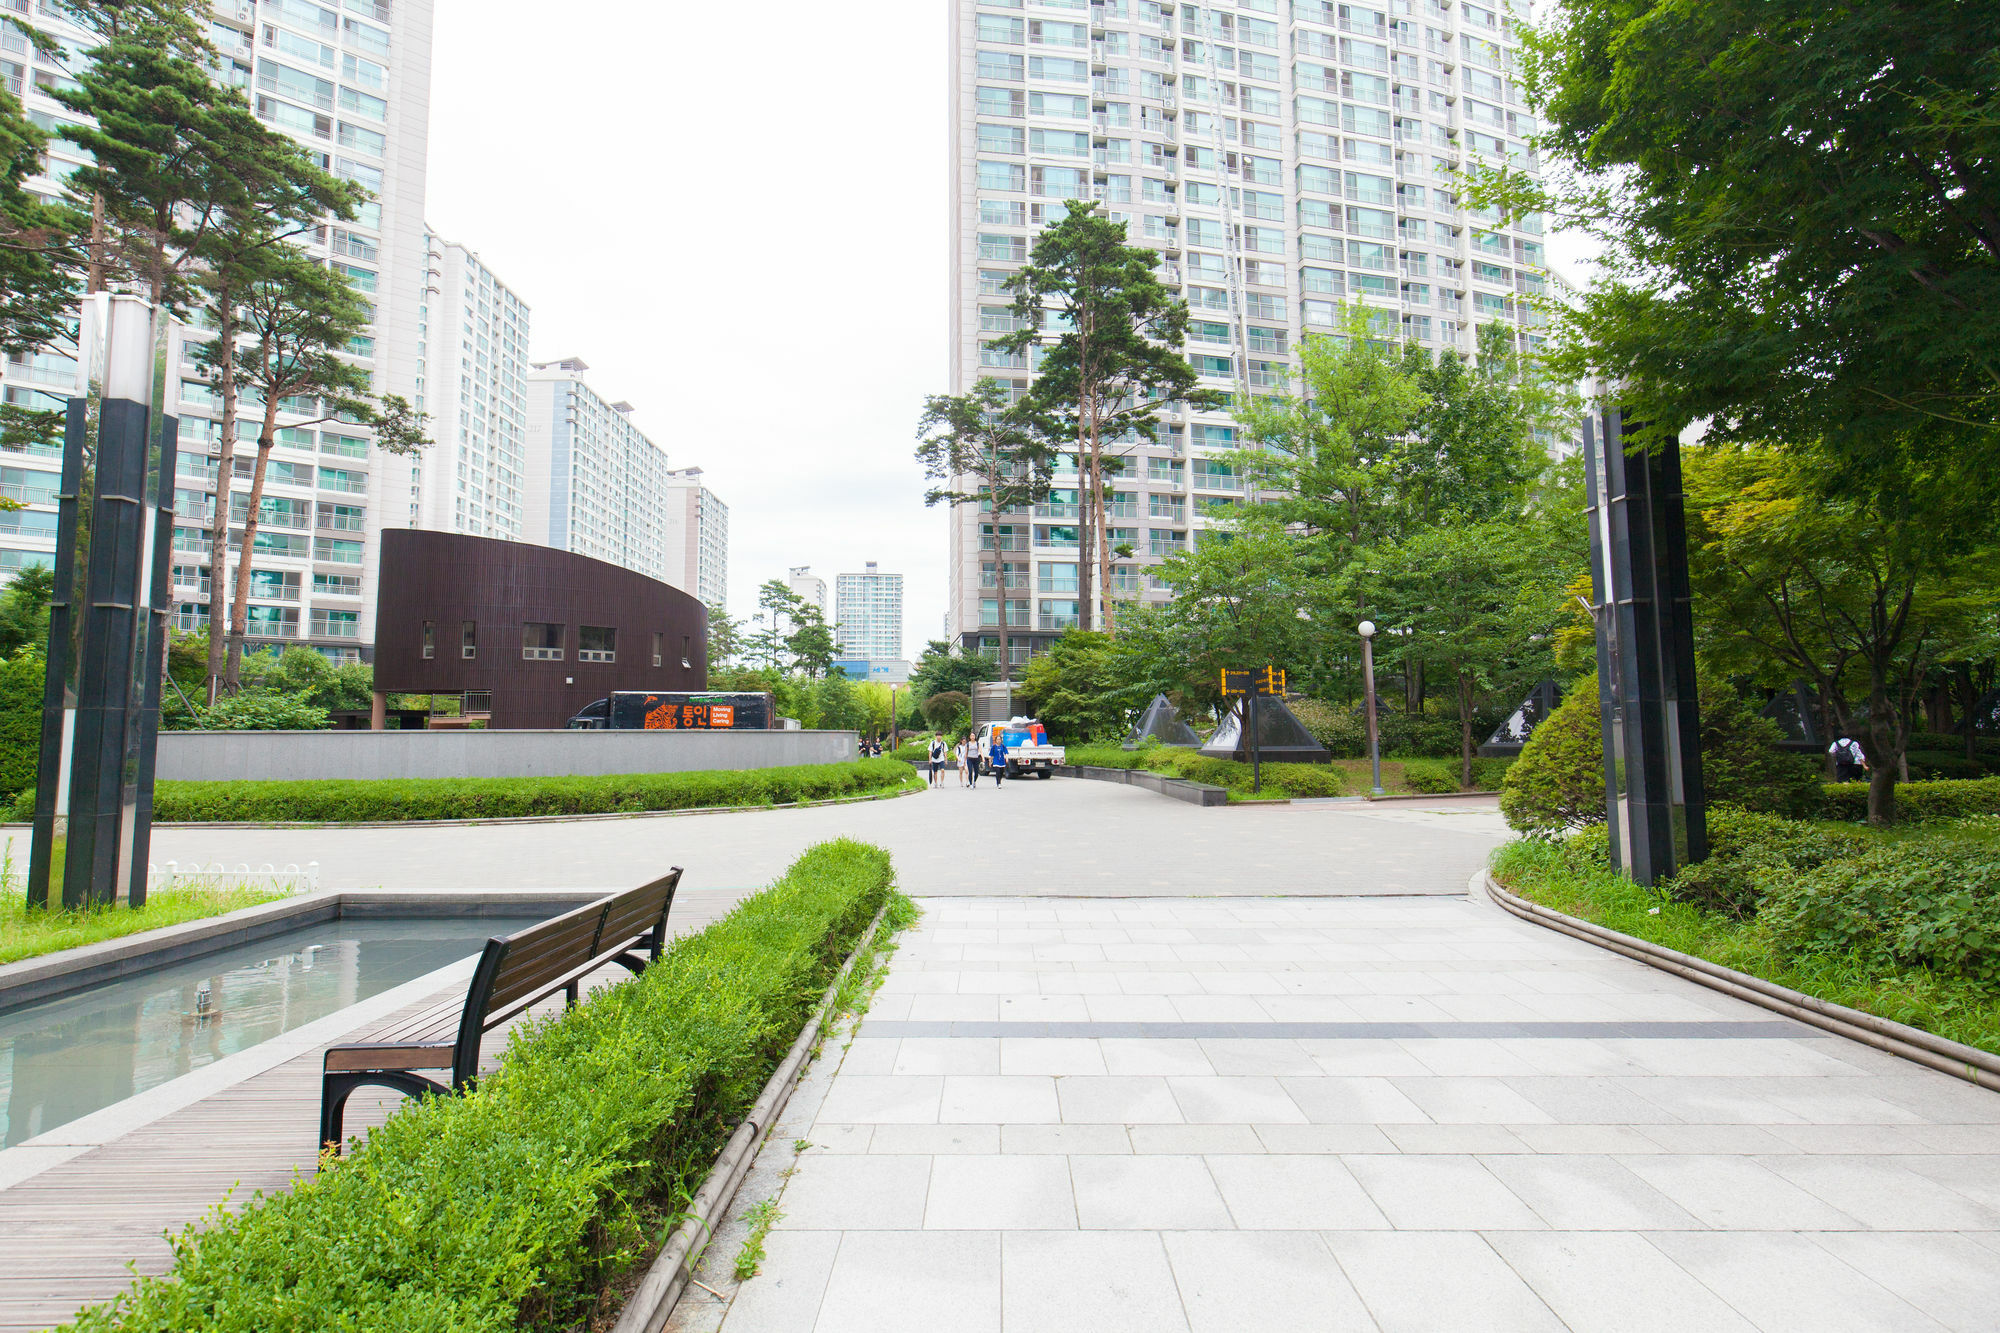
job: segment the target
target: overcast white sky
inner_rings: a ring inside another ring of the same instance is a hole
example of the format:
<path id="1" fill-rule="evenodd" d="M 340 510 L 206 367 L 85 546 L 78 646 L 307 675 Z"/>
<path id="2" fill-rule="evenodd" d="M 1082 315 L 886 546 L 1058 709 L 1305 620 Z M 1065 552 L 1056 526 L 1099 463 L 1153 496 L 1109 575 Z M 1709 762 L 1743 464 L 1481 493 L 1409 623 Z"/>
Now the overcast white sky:
<path id="1" fill-rule="evenodd" d="M 599 393 L 636 404 L 635 420 L 682 466 L 699 465 L 730 509 L 730 611 L 747 618 L 760 583 L 802 563 L 828 579 L 872 559 L 905 577 L 905 655 L 940 634 L 946 602 L 946 516 L 922 506 L 922 481 L 910 454 L 923 395 L 947 389 L 946 4 L 943 0 L 875 0 L 861 22 L 854 8 L 794 0 L 722 7 L 647 0 L 598 0 L 554 23 L 544 0 L 436 0 L 428 216 L 441 235 L 469 246 L 531 306 L 534 359 L 581 356 Z M 1551 254 L 1575 282 L 1587 280 L 1589 247 L 1551 236 Z"/>
<path id="2" fill-rule="evenodd" d="M 923 395 L 947 389 L 946 5 L 939 0 L 875 0 L 862 22 L 853 8 L 794 0 L 705 7 L 659 0 L 598 0 L 554 18 L 544 0 L 436 0 L 428 217 L 440 235 L 467 245 L 531 306 L 533 358 L 582 357 L 599 393 L 635 404 L 634 420 L 681 466 L 698 465 L 730 510 L 730 611 L 747 618 L 759 584 L 801 563 L 828 578 L 872 560 L 905 576 L 905 653 L 913 658 L 940 630 L 946 602 L 946 516 L 925 508 L 911 449 Z"/>

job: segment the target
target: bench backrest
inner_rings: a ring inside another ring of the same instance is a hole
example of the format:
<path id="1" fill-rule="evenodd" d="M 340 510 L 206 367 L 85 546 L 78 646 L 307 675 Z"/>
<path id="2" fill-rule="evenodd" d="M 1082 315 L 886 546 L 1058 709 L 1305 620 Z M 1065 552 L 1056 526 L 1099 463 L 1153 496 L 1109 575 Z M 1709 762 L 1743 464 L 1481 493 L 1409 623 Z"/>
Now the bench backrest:
<path id="1" fill-rule="evenodd" d="M 623 954 L 639 953 L 645 963 L 657 960 L 665 944 L 667 919 L 682 870 L 676 866 L 659 879 L 572 910 L 512 934 L 489 939 L 471 982 L 458 1036 L 454 1062 L 454 1084 L 464 1084 L 476 1076 L 483 1033 Z"/>

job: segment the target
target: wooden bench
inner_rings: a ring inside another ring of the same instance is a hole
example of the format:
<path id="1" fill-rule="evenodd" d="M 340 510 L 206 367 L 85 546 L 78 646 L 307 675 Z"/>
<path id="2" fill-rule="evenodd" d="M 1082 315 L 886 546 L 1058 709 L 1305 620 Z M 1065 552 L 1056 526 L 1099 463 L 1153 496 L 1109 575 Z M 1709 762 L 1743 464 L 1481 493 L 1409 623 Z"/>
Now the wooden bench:
<path id="1" fill-rule="evenodd" d="M 364 1086 L 387 1086 L 413 1096 L 470 1090 L 477 1078 L 483 1035 L 560 990 L 571 1006 L 578 1002 L 581 979 L 598 968 L 616 963 L 637 974 L 660 957 L 666 938 L 667 919 L 682 870 L 677 866 L 659 880 L 570 911 L 510 935 L 488 939 L 465 998 L 447 1000 L 374 1033 L 368 1041 L 329 1047 L 324 1058 L 320 1142 L 338 1152 L 342 1145 L 345 1104 L 352 1093 Z M 413 1071 L 450 1070 L 449 1085 Z"/>

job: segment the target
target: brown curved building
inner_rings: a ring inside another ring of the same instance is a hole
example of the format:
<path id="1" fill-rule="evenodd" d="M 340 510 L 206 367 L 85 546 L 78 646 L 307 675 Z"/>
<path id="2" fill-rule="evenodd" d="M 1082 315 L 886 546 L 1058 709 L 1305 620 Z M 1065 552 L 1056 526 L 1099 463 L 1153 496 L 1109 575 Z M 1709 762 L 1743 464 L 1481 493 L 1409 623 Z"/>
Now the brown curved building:
<path id="1" fill-rule="evenodd" d="M 434 531 L 391 529 L 382 532 L 374 667 L 377 692 L 489 695 L 491 728 L 561 728 L 578 710 L 615 690 L 698 690 L 706 687 L 706 609 L 696 597 L 643 575 L 593 558 L 532 544 Z"/>

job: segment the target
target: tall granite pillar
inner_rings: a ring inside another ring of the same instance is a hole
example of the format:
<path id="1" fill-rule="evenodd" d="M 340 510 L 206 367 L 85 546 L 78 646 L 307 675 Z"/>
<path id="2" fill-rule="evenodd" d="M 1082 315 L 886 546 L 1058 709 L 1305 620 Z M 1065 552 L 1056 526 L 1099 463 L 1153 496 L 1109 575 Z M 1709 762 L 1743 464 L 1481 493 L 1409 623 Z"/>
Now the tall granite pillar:
<path id="1" fill-rule="evenodd" d="M 1673 442 L 1651 449 L 1628 444 L 1628 422 L 1622 409 L 1611 405 L 1585 415 L 1584 434 L 1607 804 L 1613 865 L 1641 884 L 1653 885 L 1708 853 L 1679 447 Z"/>

